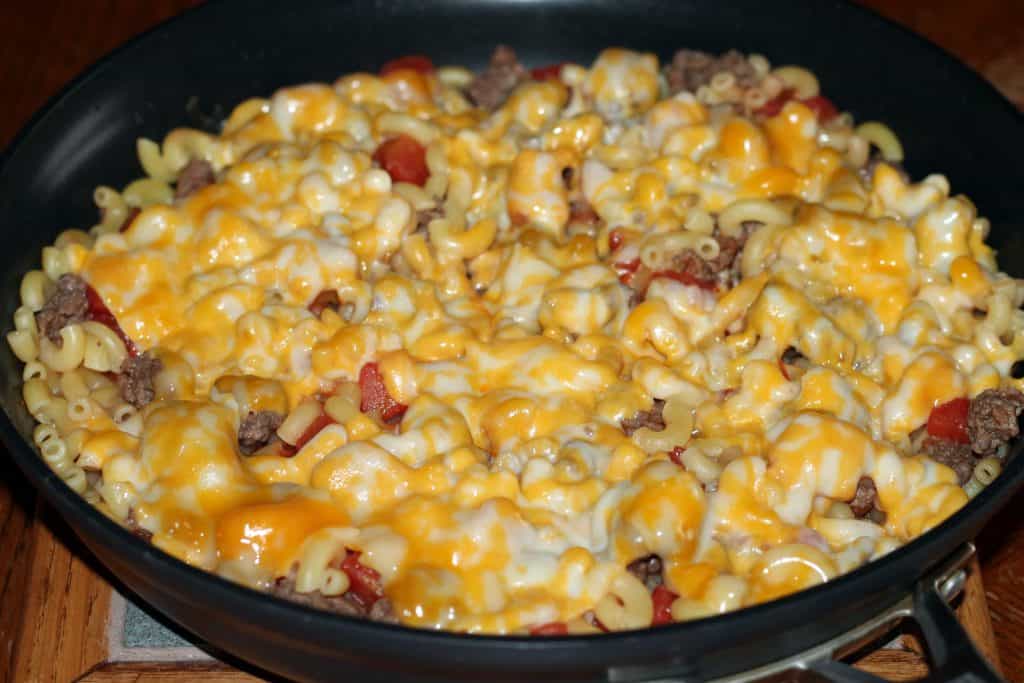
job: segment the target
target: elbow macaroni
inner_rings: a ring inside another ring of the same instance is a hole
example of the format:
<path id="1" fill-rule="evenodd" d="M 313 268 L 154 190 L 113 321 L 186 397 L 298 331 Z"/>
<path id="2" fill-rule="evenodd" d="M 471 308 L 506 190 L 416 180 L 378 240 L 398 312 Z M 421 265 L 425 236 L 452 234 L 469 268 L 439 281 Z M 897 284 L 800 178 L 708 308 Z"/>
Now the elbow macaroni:
<path id="1" fill-rule="evenodd" d="M 37 425 L 33 440 L 54 473 L 111 515 L 150 533 L 155 546 L 211 571 L 262 588 L 290 574 L 298 592 L 341 597 L 354 586 L 340 564 L 350 550 L 378 574 L 400 621 L 413 626 L 508 634 L 559 621 L 573 633 L 647 627 L 656 615 L 652 594 L 625 566 L 641 556 L 659 554 L 674 620 L 719 614 L 829 580 L 931 529 L 995 479 L 1003 466 L 998 458 L 981 458 L 963 489 L 950 469 L 918 453 L 914 433 L 937 403 L 997 386 L 1024 387 L 1009 369 L 1024 353 L 1024 286 L 996 270 L 984 219 L 937 174 L 913 183 L 885 163 L 863 178 L 871 144 L 892 164 L 905 153 L 893 131 L 875 121 L 855 126 L 848 114 L 825 122 L 796 100 L 770 116 L 757 112 L 783 92 L 805 100 L 821 92 L 814 73 L 750 56 L 753 86 L 724 70 L 697 91 L 665 98 L 656 56 L 612 47 L 589 68 L 567 64 L 555 81 L 523 84 L 490 116 L 470 106 L 463 93 L 473 74 L 456 66 L 425 74 L 351 75 L 331 85 L 298 86 L 238 105 L 219 136 L 185 129 L 136 144 L 144 179 L 93 193 L 101 218 L 89 233 L 66 230 L 23 278 L 8 346 L 24 364 L 22 396 Z M 63 273 L 74 273 L 94 287 L 133 344 L 99 318 L 65 325 L 56 344 L 39 330 L 36 318 Z M 428 177 L 423 187 L 393 180 L 371 160 L 377 144 L 401 133 L 423 144 Z M 134 344 L 160 361 L 150 406 L 130 406 L 113 377 L 134 354 Z M 282 414 L 273 442 L 243 457 L 237 430 L 261 410 Z M 192 158 L 211 162 L 220 179 L 202 192 L 176 198 L 172 185 Z M 669 277 L 684 252 L 707 264 L 735 258 L 733 280 Z M 862 476 L 875 480 L 883 522 L 855 518 L 850 504 Z M 333 289 L 338 305 L 311 313 L 309 302 Z M 808 367 L 787 369 L 780 359 L 789 348 L 799 351 Z M 626 287 L 636 269 L 653 273 L 650 285 Z M 650 420 L 626 435 L 625 423 L 640 413 Z"/>

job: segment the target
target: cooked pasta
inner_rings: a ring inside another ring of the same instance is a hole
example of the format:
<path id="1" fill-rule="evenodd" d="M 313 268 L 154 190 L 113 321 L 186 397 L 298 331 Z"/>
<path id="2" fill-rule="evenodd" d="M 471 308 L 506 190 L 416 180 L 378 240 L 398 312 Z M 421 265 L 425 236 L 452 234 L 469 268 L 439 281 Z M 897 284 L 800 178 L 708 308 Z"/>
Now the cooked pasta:
<path id="1" fill-rule="evenodd" d="M 217 135 L 182 128 L 136 145 L 144 176 L 122 188 L 96 187 L 97 222 L 90 231 L 65 231 L 23 278 L 8 344 L 24 365 L 22 392 L 42 458 L 68 485 L 162 551 L 233 580 L 318 607 L 427 628 L 479 633 L 581 633 L 640 628 L 736 610 L 830 580 L 930 530 L 997 478 L 1010 448 L 1024 397 L 1010 367 L 1024 356 L 1024 285 L 998 270 L 979 211 L 939 174 L 913 182 L 898 164 L 905 153 L 894 130 L 838 112 L 811 71 L 733 52 L 717 57 L 683 50 L 662 68 L 655 55 L 610 47 L 591 64 L 477 73 L 412 56 L 326 84 L 299 85 L 240 103 Z M 499 47 L 494 64 L 514 64 L 514 53 Z"/>

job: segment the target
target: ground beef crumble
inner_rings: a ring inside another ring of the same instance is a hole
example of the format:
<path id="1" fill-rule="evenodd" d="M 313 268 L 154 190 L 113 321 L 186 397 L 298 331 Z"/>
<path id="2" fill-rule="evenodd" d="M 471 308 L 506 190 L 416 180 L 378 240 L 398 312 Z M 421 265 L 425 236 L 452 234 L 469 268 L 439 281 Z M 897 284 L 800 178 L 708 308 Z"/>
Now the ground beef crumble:
<path id="1" fill-rule="evenodd" d="M 973 451 L 980 456 L 989 456 L 997 454 L 1003 446 L 1019 434 L 1018 418 L 1024 408 L 1024 394 L 1013 388 L 987 389 L 971 400 L 968 415 L 968 433 Z"/>
<path id="2" fill-rule="evenodd" d="M 725 72 L 733 74 L 738 85 L 742 88 L 752 87 L 758 80 L 757 73 L 743 54 L 735 50 L 731 50 L 718 57 L 706 52 L 687 49 L 681 49 L 675 53 L 670 63 L 665 66 L 664 73 L 671 95 L 683 91 L 696 92 L 701 86 L 708 85 L 716 73 Z"/>
<path id="3" fill-rule="evenodd" d="M 41 334 L 60 347 L 62 343 L 61 330 L 68 325 L 82 322 L 88 319 L 89 308 L 86 282 L 81 278 L 72 274 L 64 274 L 58 279 L 53 293 L 35 315 L 38 328 Z"/>
<path id="4" fill-rule="evenodd" d="M 663 565 L 661 557 L 655 554 L 652 554 L 633 561 L 627 566 L 627 570 L 639 579 L 646 587 L 648 591 L 652 591 L 663 583 Z"/>
<path id="5" fill-rule="evenodd" d="M 162 361 L 147 352 L 141 355 L 126 358 L 121 366 L 117 381 L 122 398 L 136 408 L 140 408 L 150 403 L 155 397 L 155 378 L 162 368 Z"/>
<path id="6" fill-rule="evenodd" d="M 869 477 L 860 477 L 855 494 L 849 505 L 854 514 L 858 518 L 863 518 L 867 517 L 872 513 L 878 510 L 878 499 L 877 490 L 874 481 Z"/>
<path id="7" fill-rule="evenodd" d="M 970 445 L 930 436 L 922 441 L 921 450 L 932 459 L 953 469 L 961 485 L 967 482 L 972 476 L 976 461 Z"/>
<path id="8" fill-rule="evenodd" d="M 527 78 L 527 71 L 519 62 L 514 51 L 509 46 L 499 45 L 495 49 L 485 70 L 476 76 L 467 89 L 467 93 L 472 102 L 479 107 L 490 110 L 494 110 L 500 107 L 511 93 L 521 82 Z"/>
<path id="9" fill-rule="evenodd" d="M 621 426 L 624 432 L 627 436 L 631 436 L 636 430 L 645 427 L 654 431 L 661 431 L 665 429 L 666 425 L 663 418 L 664 401 L 659 399 L 655 399 L 652 408 L 648 410 L 639 411 L 632 417 L 621 420 Z"/>
<path id="10" fill-rule="evenodd" d="M 296 571 L 294 566 L 287 576 L 277 578 L 272 585 L 269 592 L 277 597 L 307 606 L 348 616 L 367 618 L 376 621 L 391 623 L 397 623 L 392 603 L 386 598 L 380 598 L 370 606 L 365 605 L 350 591 L 338 596 L 325 596 L 320 592 L 300 593 L 295 589 Z"/>
<path id="11" fill-rule="evenodd" d="M 270 410 L 263 410 L 256 412 L 250 411 L 241 422 L 238 433 L 239 448 L 244 455 L 251 455 L 268 444 L 276 438 L 276 431 L 283 421 L 284 417 L 280 413 Z"/>
<path id="12" fill-rule="evenodd" d="M 435 219 L 444 217 L 446 211 L 441 207 L 437 206 L 417 211 L 416 216 L 417 223 L 414 232 L 421 233 L 426 233 L 430 222 Z"/>
<path id="13" fill-rule="evenodd" d="M 185 198 L 205 187 L 214 183 L 216 179 L 213 167 L 208 161 L 201 159 L 191 159 L 179 174 L 175 191 L 175 199 Z"/>

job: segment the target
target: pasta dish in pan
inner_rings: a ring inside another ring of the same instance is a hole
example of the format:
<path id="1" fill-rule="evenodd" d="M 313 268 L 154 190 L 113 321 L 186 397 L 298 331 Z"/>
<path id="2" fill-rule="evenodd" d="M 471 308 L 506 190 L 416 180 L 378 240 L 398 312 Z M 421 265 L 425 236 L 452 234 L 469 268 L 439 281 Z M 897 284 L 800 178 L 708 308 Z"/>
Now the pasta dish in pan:
<path id="1" fill-rule="evenodd" d="M 909 179 L 897 135 L 877 121 L 857 124 L 823 95 L 812 72 L 793 66 L 773 67 L 763 56 L 681 50 L 663 66 L 654 55 L 609 47 L 588 67 L 569 63 L 526 69 L 506 46 L 478 73 L 411 55 L 329 84 L 300 85 L 238 104 L 217 135 L 184 128 L 136 147 L 145 176 L 123 188 L 97 187 L 98 225 L 64 231 L 23 280 L 9 345 L 25 366 L 23 392 L 40 454 L 58 476 L 109 516 L 165 552 L 239 583 L 342 614 L 460 632 L 550 635 L 642 628 L 726 612 L 819 584 L 883 555 L 942 522 L 999 474 L 1024 403 L 1014 365 L 1024 354 L 1024 287 L 997 268 L 985 218 L 940 175 Z"/>

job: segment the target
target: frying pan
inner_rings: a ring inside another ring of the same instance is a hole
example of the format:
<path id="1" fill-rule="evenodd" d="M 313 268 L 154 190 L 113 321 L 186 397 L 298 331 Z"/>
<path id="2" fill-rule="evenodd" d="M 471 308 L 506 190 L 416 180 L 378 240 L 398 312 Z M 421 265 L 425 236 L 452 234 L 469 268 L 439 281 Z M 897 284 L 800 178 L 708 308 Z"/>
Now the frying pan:
<path id="1" fill-rule="evenodd" d="M 865 10 L 841 2 L 740 0 L 727 3 L 659 0 L 471 0 L 284 3 L 240 0 L 211 3 L 171 21 L 113 53 L 72 84 L 33 119 L 0 161 L 0 206 L 6 246 L 0 253 L 0 320 L 9 321 L 17 304 L 20 275 L 38 264 L 40 251 L 64 227 L 89 225 L 96 219 L 90 193 L 97 184 L 122 184 L 139 175 L 133 151 L 136 136 L 158 138 L 177 125 L 210 128 L 244 98 L 305 81 L 328 81 L 353 70 L 373 70 L 389 58 L 412 53 L 428 54 L 437 62 L 481 66 L 496 43 L 510 43 L 531 66 L 568 59 L 588 64 L 600 49 L 613 44 L 657 52 L 663 60 L 681 45 L 717 52 L 733 47 L 767 55 L 773 62 L 806 65 L 819 75 L 826 94 L 861 120 L 885 120 L 901 135 L 914 177 L 940 170 L 992 220 L 992 242 L 1002 249 L 1002 267 L 1019 272 L 1022 234 L 1015 222 L 1024 211 L 1017 173 L 1024 151 L 1020 114 L 988 85 L 940 49 Z M 20 397 L 20 366 L 4 344 L 0 356 L 1 437 L 25 474 L 103 563 L 135 594 L 202 640 L 264 669 L 300 680 L 526 680 L 597 681 L 750 679 L 789 669 L 807 677 L 840 681 L 875 680 L 832 659 L 901 617 L 916 618 L 933 658 L 933 680 L 998 680 L 958 627 L 946 603 L 961 585 L 970 540 L 1024 482 L 1024 458 L 1013 458 L 997 480 L 944 524 L 890 555 L 824 585 L 739 612 L 657 629 L 593 636 L 542 638 L 473 636 L 423 631 L 355 620 L 277 600 L 190 567 L 144 543 L 92 509 L 51 473 L 30 445 L 32 422 Z"/>

